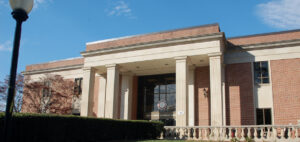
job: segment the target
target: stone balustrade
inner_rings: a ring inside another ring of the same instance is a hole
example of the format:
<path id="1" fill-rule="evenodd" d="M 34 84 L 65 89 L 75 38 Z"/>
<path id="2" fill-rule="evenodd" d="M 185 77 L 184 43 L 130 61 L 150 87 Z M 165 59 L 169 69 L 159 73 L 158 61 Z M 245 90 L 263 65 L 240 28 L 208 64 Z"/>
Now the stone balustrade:
<path id="1" fill-rule="evenodd" d="M 164 127 L 164 131 L 161 135 L 161 139 L 175 139 L 198 140 L 221 141 L 230 141 L 234 140 L 239 141 L 290 141 L 300 142 L 300 125 L 252 125 L 250 126 L 230 126 L 214 127 L 208 126 L 204 127 L 200 126 L 189 127 L 167 126 Z"/>

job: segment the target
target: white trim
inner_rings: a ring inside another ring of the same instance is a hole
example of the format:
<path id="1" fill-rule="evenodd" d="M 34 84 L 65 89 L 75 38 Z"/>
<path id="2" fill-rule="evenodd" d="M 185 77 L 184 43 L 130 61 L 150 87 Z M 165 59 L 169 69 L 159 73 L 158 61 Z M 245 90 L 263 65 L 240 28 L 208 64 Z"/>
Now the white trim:
<path id="1" fill-rule="evenodd" d="M 270 90 L 272 102 L 272 107 L 271 105 L 272 108 L 271 109 L 272 113 L 271 111 L 272 115 L 271 113 L 272 117 L 272 124 L 274 125 L 275 124 L 274 121 L 275 123 L 274 118 L 274 99 L 273 92 L 272 79 L 272 75 L 271 64 L 271 60 L 268 60 L 269 75 L 269 82 L 271 90 L 270 88 Z"/>

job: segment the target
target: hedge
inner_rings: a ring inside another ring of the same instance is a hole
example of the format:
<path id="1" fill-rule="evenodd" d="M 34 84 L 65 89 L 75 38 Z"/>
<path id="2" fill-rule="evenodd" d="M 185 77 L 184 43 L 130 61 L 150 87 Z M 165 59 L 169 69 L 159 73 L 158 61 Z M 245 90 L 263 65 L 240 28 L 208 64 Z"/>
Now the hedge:
<path id="1" fill-rule="evenodd" d="M 160 134 L 163 129 L 163 123 L 159 122 L 152 122 L 141 120 L 130 120 L 128 121 L 124 120 L 102 119 L 85 117 L 73 116 L 46 115 L 36 114 L 14 114 L 12 127 L 13 127 L 13 141 L 48 142 L 97 142 L 111 140 L 131 140 L 152 139 L 156 139 Z M 3 112 L 0 116 L 0 139 L 3 138 L 3 131 L 4 116 Z"/>

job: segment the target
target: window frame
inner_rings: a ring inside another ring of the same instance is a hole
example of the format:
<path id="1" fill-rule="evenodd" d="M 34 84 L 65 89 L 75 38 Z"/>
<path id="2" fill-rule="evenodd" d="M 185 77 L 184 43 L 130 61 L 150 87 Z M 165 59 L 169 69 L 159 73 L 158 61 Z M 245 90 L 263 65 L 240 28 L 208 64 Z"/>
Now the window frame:
<path id="1" fill-rule="evenodd" d="M 74 95 L 81 95 L 82 93 L 82 84 L 83 78 L 75 78 L 74 81 Z"/>
<path id="2" fill-rule="evenodd" d="M 256 124 L 259 125 L 272 125 L 273 121 L 272 110 L 271 108 L 256 108 Z M 263 119 L 262 124 L 258 124 L 259 119 L 258 118 L 258 112 L 259 110 L 262 111 L 262 121 Z M 267 120 L 266 122 L 266 112 L 267 110 L 271 112 L 269 112 L 270 118 L 270 124 L 266 124 Z"/>
<path id="3" fill-rule="evenodd" d="M 253 77 L 255 84 L 263 85 L 264 84 L 270 84 L 270 76 L 269 65 L 269 61 L 260 61 L 256 62 L 253 62 Z M 265 71 L 263 70 L 264 68 L 263 63 L 266 63 L 267 66 L 266 67 L 267 76 L 265 76 L 263 75 Z M 257 64 L 259 64 L 258 69 L 260 70 L 255 69 L 257 68 Z M 267 82 L 264 82 L 264 79 L 267 79 Z M 259 82 L 256 80 L 260 80 Z"/>

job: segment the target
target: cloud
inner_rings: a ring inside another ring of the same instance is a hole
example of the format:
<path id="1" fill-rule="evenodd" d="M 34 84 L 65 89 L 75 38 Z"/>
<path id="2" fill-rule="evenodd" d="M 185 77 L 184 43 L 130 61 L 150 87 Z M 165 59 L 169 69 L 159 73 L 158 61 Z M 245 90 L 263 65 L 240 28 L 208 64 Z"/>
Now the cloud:
<path id="1" fill-rule="evenodd" d="M 51 2 L 53 2 L 53 0 L 34 0 L 34 9 L 38 8 L 39 7 L 41 6 L 39 5 L 45 4 Z"/>
<path id="2" fill-rule="evenodd" d="M 273 27 L 283 29 L 291 29 L 300 28 L 300 0 L 271 0 L 271 1 L 257 5 L 257 13 L 262 20 L 267 24 Z"/>
<path id="3" fill-rule="evenodd" d="M 130 18 L 136 18 L 132 13 L 132 11 L 128 4 L 129 3 L 124 2 L 126 1 L 121 0 L 119 1 L 118 1 L 115 3 L 111 5 L 113 6 L 105 11 L 108 13 L 108 16 L 124 16 Z"/>
<path id="4" fill-rule="evenodd" d="M 12 49 L 12 45 L 10 41 L 6 41 L 5 43 L 1 44 L 0 45 L 0 51 L 11 51 Z"/>

